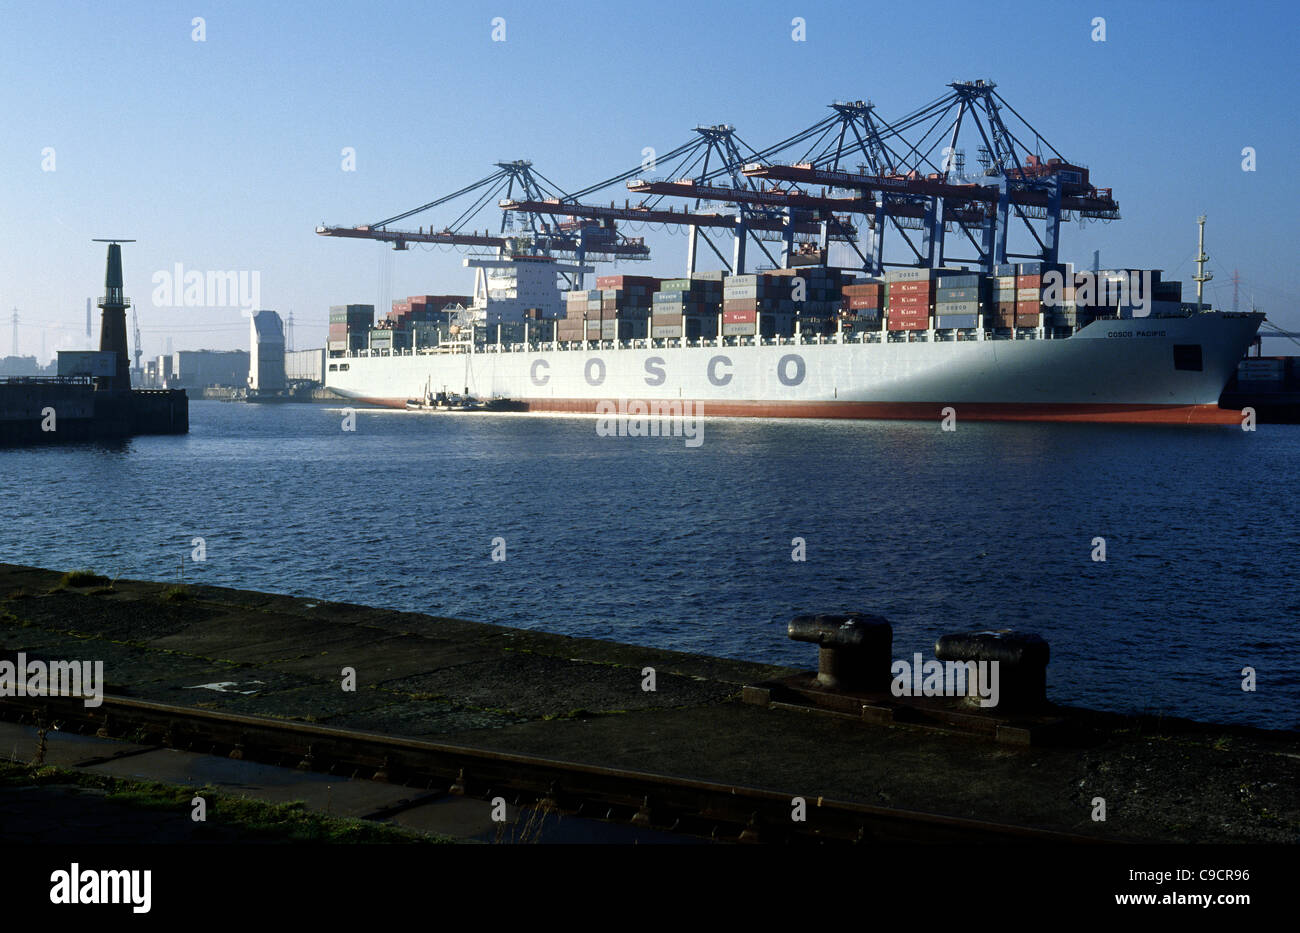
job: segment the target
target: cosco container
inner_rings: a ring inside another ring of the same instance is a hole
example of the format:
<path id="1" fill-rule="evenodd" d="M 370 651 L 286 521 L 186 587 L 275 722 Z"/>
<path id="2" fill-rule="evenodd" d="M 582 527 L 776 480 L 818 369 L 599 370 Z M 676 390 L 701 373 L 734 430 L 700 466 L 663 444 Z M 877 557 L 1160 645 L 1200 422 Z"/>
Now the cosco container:
<path id="1" fill-rule="evenodd" d="M 952 302 L 943 302 L 935 304 L 935 313 L 938 315 L 956 315 L 975 314 L 980 311 L 978 302 L 972 301 L 954 301 Z"/>
<path id="2" fill-rule="evenodd" d="M 885 280 L 891 283 L 928 281 L 934 276 L 934 271 L 927 268 L 901 268 L 887 271 L 884 276 Z"/>

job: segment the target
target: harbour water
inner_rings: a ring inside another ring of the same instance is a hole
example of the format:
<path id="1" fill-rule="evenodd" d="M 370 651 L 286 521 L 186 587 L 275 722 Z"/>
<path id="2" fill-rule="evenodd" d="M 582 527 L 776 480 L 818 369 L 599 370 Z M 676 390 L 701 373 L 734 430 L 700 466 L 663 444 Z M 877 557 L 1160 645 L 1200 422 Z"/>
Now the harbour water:
<path id="1" fill-rule="evenodd" d="M 1300 728 L 1300 590 L 1292 580 L 1300 547 L 1292 480 L 1300 443 L 1295 427 L 1263 425 L 1252 434 L 1233 428 L 969 423 L 944 433 L 938 423 L 708 419 L 699 447 L 675 437 L 599 436 L 594 418 L 358 410 L 352 432 L 338 407 L 192 402 L 189 435 L 0 452 L 0 560 L 150 579 L 176 579 L 311 596 L 738 658 L 811 667 L 816 652 L 785 638 L 786 621 L 799 612 L 857 609 L 886 615 L 894 624 L 894 656 L 931 655 L 936 637 L 950 631 L 1012 627 L 1040 632 L 1053 646 L 1048 691 L 1059 702 L 1281 728 Z M 1240 689 L 1246 666 L 1256 669 L 1257 691 Z M 504 539 L 504 560 L 493 560 L 494 539 Z M 202 538 L 204 561 L 194 561 L 195 538 Z M 1104 537 L 1106 561 L 1092 559 Z M 802 538 L 806 560 L 792 560 Z"/>

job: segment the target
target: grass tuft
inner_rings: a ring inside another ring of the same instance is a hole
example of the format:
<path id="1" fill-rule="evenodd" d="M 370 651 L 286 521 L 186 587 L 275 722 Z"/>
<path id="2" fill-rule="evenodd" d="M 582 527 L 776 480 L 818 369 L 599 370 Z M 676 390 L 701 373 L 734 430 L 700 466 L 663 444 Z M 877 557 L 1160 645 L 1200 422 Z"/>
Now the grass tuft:
<path id="1" fill-rule="evenodd" d="M 161 601 L 166 602 L 182 602 L 193 597 L 188 587 L 182 584 L 166 587 L 160 597 Z"/>
<path id="2" fill-rule="evenodd" d="M 55 589 L 62 589 L 72 587 L 88 587 L 110 585 L 110 580 L 105 576 L 97 574 L 90 570 L 72 570 L 63 574 Z"/>

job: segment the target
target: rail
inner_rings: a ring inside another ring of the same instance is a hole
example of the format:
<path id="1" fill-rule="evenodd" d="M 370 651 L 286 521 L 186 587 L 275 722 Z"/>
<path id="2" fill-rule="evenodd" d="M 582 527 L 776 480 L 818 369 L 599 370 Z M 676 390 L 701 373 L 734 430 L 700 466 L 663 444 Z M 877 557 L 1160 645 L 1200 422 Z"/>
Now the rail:
<path id="1" fill-rule="evenodd" d="M 92 377 L 86 376 L 0 376 L 0 384 L 21 385 L 88 385 L 93 383 Z"/>
<path id="2" fill-rule="evenodd" d="M 981 338 L 978 328 L 941 328 L 911 331 L 863 331 L 832 334 L 764 337 L 746 336 L 730 336 L 689 339 L 677 338 L 638 338 L 627 340 L 532 340 L 526 342 L 486 342 L 471 346 L 463 342 L 453 342 L 415 348 L 359 350 L 333 356 L 330 360 L 435 355 L 482 354 L 635 349 L 668 349 L 761 346 L 812 346 L 854 344 L 1064 339 L 1078 332 L 1076 327 L 1015 328 L 1014 335 L 1010 329 L 985 329 Z"/>
<path id="3" fill-rule="evenodd" d="M 991 842 L 1043 844 L 1108 842 L 1098 837 L 817 797 L 804 823 L 790 820 L 792 794 L 782 791 L 431 742 L 417 739 L 171 705 L 105 695 L 101 707 L 86 707 L 81 697 L 32 696 L 0 698 L 0 718 L 101 736 L 129 738 L 135 744 L 188 750 L 353 777 L 359 776 L 456 795 L 489 799 L 497 795 L 511 798 L 515 804 L 726 840 L 776 842 Z"/>

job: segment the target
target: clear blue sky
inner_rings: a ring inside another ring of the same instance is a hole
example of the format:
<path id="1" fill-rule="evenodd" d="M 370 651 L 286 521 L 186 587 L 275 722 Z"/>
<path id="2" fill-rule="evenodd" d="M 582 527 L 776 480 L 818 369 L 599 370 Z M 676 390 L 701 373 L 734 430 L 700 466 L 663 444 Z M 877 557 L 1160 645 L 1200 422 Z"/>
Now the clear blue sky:
<path id="1" fill-rule="evenodd" d="M 44 326 L 48 348 L 83 345 L 84 300 L 102 287 L 103 251 L 92 236 L 135 237 L 125 254 L 127 291 L 137 299 L 147 354 L 160 353 L 169 334 L 178 348 L 247 346 L 247 323 L 236 310 L 159 309 L 149 302 L 155 270 L 258 270 L 264 307 L 295 313 L 297 347 L 322 345 L 328 305 L 409 294 L 467 291 L 471 282 L 457 252 L 389 251 L 374 243 L 318 238 L 315 225 L 366 223 L 423 203 L 487 174 L 493 161 L 525 157 L 568 190 L 637 164 L 646 145 L 664 151 L 685 140 L 695 124 L 729 122 L 755 147 L 786 136 L 818 120 L 831 100 L 868 98 L 890 119 L 936 98 L 950 81 L 985 77 L 1067 157 L 1090 166 L 1095 183 L 1115 189 L 1124 220 L 1063 230 L 1063 257 L 1085 266 L 1099 247 L 1104 264 L 1164 268 L 1168 277 L 1190 277 L 1197 214 L 1208 213 L 1213 302 L 1230 304 L 1230 270 L 1240 269 L 1243 305 L 1253 298 L 1278 324 L 1300 330 L 1294 209 L 1299 201 L 1295 66 L 1300 12 L 1284 3 L 1114 2 L 921 5 L 758 0 L 730 3 L 336 3 L 294 5 L 206 0 L 196 3 L 9 3 L 4 13 L 5 50 L 0 59 L 1 178 L 0 353 L 9 353 L 9 311 L 21 309 L 20 351 L 38 353 Z M 686 261 L 684 236 L 651 233 L 655 260 L 626 270 L 678 274 Z M 1241 171 L 1244 146 L 1256 147 L 1258 171 Z M 191 41 L 193 16 L 206 19 L 206 42 Z M 491 19 L 506 19 L 506 42 L 492 42 Z M 357 152 L 357 171 L 342 172 L 340 150 Z M 806 42 L 791 41 L 792 18 L 806 20 Z M 1106 17 L 1106 42 L 1091 41 L 1095 16 Z M 45 148 L 55 149 L 55 172 L 41 171 Z M 418 219 L 442 225 L 457 215 L 445 212 Z M 477 224 L 497 222 L 493 208 Z"/>

